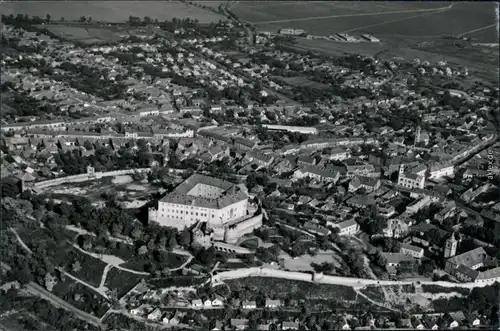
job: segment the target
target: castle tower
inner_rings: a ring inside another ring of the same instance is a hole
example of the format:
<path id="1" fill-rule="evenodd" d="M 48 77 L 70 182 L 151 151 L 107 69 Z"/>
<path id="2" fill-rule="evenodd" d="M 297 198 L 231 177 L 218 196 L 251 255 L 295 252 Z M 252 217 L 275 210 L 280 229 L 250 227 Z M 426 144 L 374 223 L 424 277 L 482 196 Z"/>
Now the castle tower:
<path id="1" fill-rule="evenodd" d="M 446 241 L 445 249 L 444 254 L 444 258 L 449 258 L 455 256 L 456 254 L 458 242 L 455 237 L 455 233 L 452 233 L 451 237 L 448 239 Z"/>

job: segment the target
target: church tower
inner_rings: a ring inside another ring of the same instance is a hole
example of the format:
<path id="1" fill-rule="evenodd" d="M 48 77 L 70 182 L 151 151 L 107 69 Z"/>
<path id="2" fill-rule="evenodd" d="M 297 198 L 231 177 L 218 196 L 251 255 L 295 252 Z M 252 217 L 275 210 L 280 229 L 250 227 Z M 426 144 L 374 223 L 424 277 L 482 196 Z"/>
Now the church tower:
<path id="1" fill-rule="evenodd" d="M 421 134 L 421 127 L 419 126 L 417 126 L 416 131 L 415 137 L 414 141 L 415 145 L 419 143 L 420 142 Z"/>
<path id="2" fill-rule="evenodd" d="M 451 237 L 450 238 L 446 240 L 445 250 L 444 251 L 444 258 L 446 259 L 455 256 L 456 254 L 458 243 L 458 242 L 455 237 L 455 233 L 452 233 Z"/>

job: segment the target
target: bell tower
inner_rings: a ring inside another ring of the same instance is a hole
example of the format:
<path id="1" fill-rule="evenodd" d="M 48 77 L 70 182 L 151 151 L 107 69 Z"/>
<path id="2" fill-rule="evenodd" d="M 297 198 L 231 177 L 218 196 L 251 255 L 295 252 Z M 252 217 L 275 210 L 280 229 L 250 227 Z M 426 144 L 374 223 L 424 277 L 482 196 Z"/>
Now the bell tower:
<path id="1" fill-rule="evenodd" d="M 445 259 L 448 258 L 455 256 L 456 254 L 458 243 L 458 242 L 455 237 L 455 233 L 453 233 L 450 238 L 446 240 L 445 248 L 444 253 L 444 257 Z"/>

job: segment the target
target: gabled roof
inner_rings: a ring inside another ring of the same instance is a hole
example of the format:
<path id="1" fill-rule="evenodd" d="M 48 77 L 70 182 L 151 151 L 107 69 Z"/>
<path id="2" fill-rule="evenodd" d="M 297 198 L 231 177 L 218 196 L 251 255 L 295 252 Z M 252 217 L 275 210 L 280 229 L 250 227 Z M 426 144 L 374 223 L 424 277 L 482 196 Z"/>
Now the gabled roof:
<path id="1" fill-rule="evenodd" d="M 470 267 L 477 265 L 483 262 L 488 255 L 484 249 L 484 248 L 480 247 L 475 249 L 474 249 L 465 253 L 449 258 L 448 261 L 456 265 L 460 265 L 461 264 L 465 266 Z"/>

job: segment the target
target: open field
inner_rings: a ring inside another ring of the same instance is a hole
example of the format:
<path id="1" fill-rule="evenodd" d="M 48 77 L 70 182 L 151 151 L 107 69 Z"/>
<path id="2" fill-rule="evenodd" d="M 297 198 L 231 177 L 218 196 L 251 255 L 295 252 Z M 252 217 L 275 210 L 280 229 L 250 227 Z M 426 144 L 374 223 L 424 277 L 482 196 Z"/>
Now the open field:
<path id="1" fill-rule="evenodd" d="M 394 36 L 423 37 L 433 38 L 446 35 L 461 35 L 475 38 L 482 42 L 498 42 L 495 26 L 495 5 L 491 3 L 454 3 L 449 9 L 450 3 L 444 2 L 363 2 L 277 2 L 269 1 L 267 2 L 240 2 L 232 8 L 233 12 L 244 20 L 254 23 L 259 29 L 272 32 L 282 28 L 293 28 L 304 29 L 309 33 L 315 35 L 329 35 L 342 32 L 350 32 L 355 35 L 366 33 L 372 33 L 383 40 Z"/>
<path id="2" fill-rule="evenodd" d="M 321 83 L 315 82 L 303 76 L 299 76 L 295 77 L 279 77 L 282 79 L 288 84 L 293 86 L 300 87 L 304 87 L 304 86 L 313 88 L 322 89 L 328 88 L 328 85 L 326 85 Z"/>
<path id="3" fill-rule="evenodd" d="M 451 47 L 443 47 L 441 41 L 437 41 L 424 46 L 418 46 L 422 42 L 422 38 L 405 38 L 407 41 L 406 45 L 400 42 L 400 37 L 397 37 L 397 43 L 392 45 L 388 45 L 384 43 L 348 43 L 334 42 L 326 40 L 318 40 L 298 39 L 296 44 L 292 47 L 302 51 L 308 50 L 325 54 L 331 56 L 341 56 L 347 54 L 362 54 L 368 56 L 377 56 L 381 59 L 391 61 L 398 57 L 404 58 L 405 60 L 410 61 L 416 58 L 434 63 L 444 60 L 453 66 L 467 66 L 471 75 L 476 75 L 483 78 L 498 80 L 498 57 L 499 51 L 498 47 L 493 47 L 488 50 L 482 51 L 480 49 L 485 47 L 478 46 L 471 49 L 467 48 Z"/>
<path id="4" fill-rule="evenodd" d="M 116 42 L 123 39 L 123 32 L 119 32 L 119 31 L 110 27 L 108 28 L 91 27 L 83 25 L 80 26 L 76 25 L 52 24 L 48 25 L 39 26 L 45 28 L 59 37 L 68 40 L 73 41 L 77 41 L 85 43 L 97 43 Z"/>
<path id="5" fill-rule="evenodd" d="M 283 20 L 288 20 L 310 18 L 311 22 L 315 17 L 348 15 L 397 11 L 413 10 L 438 8 L 443 6 L 442 3 L 428 3 L 414 2 L 410 4 L 401 2 L 370 2 L 364 3 L 360 2 L 318 1 L 268 1 L 264 2 L 248 1 L 244 1 L 232 6 L 232 11 L 243 19 L 254 23 L 269 22 Z"/>
<path id="6" fill-rule="evenodd" d="M 6 15 L 26 14 L 33 16 L 45 17 L 46 14 L 50 14 L 55 20 L 63 17 L 67 20 L 78 20 L 81 16 L 92 17 L 92 21 L 117 22 L 122 22 L 127 21 L 129 16 L 136 16 L 141 18 L 148 16 L 153 19 L 164 20 L 170 20 L 175 17 L 180 19 L 187 18 L 196 19 L 201 23 L 210 23 L 224 18 L 222 16 L 176 1 L 74 1 L 68 2 L 64 1 L 23 1 L 21 2 L 2 2 L 0 6 L 2 14 Z"/>

